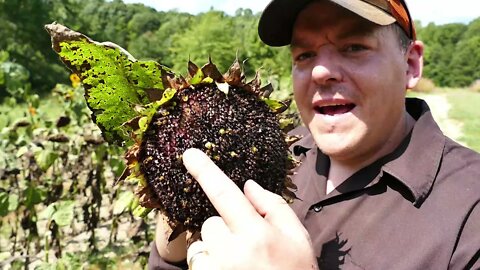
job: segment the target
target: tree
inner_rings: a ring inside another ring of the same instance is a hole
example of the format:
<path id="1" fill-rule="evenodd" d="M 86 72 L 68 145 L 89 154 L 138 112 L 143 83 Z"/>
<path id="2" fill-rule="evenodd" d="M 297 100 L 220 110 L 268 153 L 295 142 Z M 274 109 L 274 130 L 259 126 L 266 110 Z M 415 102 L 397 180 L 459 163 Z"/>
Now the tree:
<path id="1" fill-rule="evenodd" d="M 468 86 L 476 80 L 480 79 L 480 70 L 478 66 L 480 62 L 480 35 L 476 35 L 478 36 L 473 36 L 468 39 L 460 41 L 457 45 L 455 49 L 455 53 L 453 55 L 450 67 L 451 73 L 450 85 L 464 87 Z"/>
<path id="2" fill-rule="evenodd" d="M 460 41 L 467 27 L 466 25 L 457 23 L 438 26 L 432 23 L 430 23 L 419 32 L 419 39 L 423 40 L 426 46 L 425 49 L 425 69 L 424 73 L 426 77 L 431 78 L 437 85 L 448 86 L 453 86 L 453 80 L 450 63 L 455 51 L 456 44 Z"/>
<path id="3" fill-rule="evenodd" d="M 51 46 L 49 37 L 44 30 L 43 26 L 52 21 L 50 15 L 54 9 L 54 4 L 58 4 L 62 1 L 56 0 L 47 1 L 37 0 L 4 0 L 0 2 L 0 33 L 2 37 L 0 40 L 0 47 L 9 53 L 10 61 L 19 64 L 24 67 L 29 71 L 31 84 L 33 88 L 41 91 L 45 91 L 52 88 L 62 78 L 67 78 L 65 71 L 59 64 L 54 64 L 57 57 L 50 48 Z"/>
<path id="4" fill-rule="evenodd" d="M 210 56 L 221 71 L 226 71 L 228 67 L 232 64 L 236 57 L 236 53 L 240 48 L 240 42 L 238 39 L 238 34 L 234 31 L 232 18 L 227 16 L 223 12 L 215 11 L 210 11 L 192 18 L 190 25 L 184 32 L 177 33 L 172 36 L 173 46 L 169 49 L 172 54 L 173 66 L 174 70 L 178 72 L 186 70 L 186 62 L 190 59 L 199 65 L 207 62 Z"/>
<path id="5" fill-rule="evenodd" d="M 173 45 L 173 36 L 184 32 L 190 26 L 193 15 L 185 13 L 179 13 L 175 11 L 168 12 L 159 12 L 158 15 L 161 18 L 160 25 L 155 31 L 148 31 L 141 34 L 136 38 L 130 41 L 128 45 L 128 49 L 136 58 L 143 59 L 153 59 L 167 66 L 172 67 L 173 65 L 173 58 L 170 49 Z"/>

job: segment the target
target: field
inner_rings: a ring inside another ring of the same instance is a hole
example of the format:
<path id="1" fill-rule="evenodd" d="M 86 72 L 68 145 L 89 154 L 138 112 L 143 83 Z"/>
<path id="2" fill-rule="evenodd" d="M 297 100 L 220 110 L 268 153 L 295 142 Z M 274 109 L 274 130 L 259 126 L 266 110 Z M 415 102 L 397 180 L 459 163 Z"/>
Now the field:
<path id="1" fill-rule="evenodd" d="M 91 123 L 89 110 L 85 107 L 81 86 L 58 85 L 50 96 L 40 98 L 34 96 L 29 101 L 18 104 L 8 98 L 0 106 L 0 145 L 2 149 L 0 158 L 0 269 L 24 269 L 26 265 L 36 269 L 144 269 L 149 251 L 148 243 L 153 239 L 154 227 L 154 211 L 144 220 L 131 214 L 137 210 L 131 191 L 133 187 L 130 182 L 112 188 L 112 183 L 121 173 L 124 167 L 121 148 L 107 145 L 102 140 L 98 129 Z M 439 89 L 432 93 L 421 93 L 409 92 L 408 95 L 427 99 L 433 114 L 446 135 L 480 152 L 480 111 L 476 108 L 480 102 L 480 93 L 461 89 Z M 68 123 L 62 123 L 59 119 L 67 119 Z"/>
<path id="2" fill-rule="evenodd" d="M 415 96 L 421 98 L 427 98 L 431 96 L 441 97 L 448 102 L 449 107 L 447 110 L 448 123 L 444 123 L 443 119 L 440 119 L 440 126 L 446 134 L 480 153 L 480 111 L 478 107 L 480 104 L 480 92 L 476 92 L 464 89 L 441 88 L 431 93 L 421 93 L 409 92 L 409 96 Z M 449 134 L 446 130 L 451 125 L 459 127 L 460 134 Z M 443 112 L 434 112 L 434 117 Z M 436 117 L 437 120 L 442 117 Z"/>
<path id="3" fill-rule="evenodd" d="M 480 111 L 478 106 L 480 105 L 480 93 L 463 90 L 450 90 L 444 94 L 452 105 L 452 109 L 449 115 L 452 119 L 456 120 L 462 123 L 462 127 L 463 135 L 460 139 L 470 147 L 480 153 Z"/>
<path id="4" fill-rule="evenodd" d="M 86 108 L 81 87 L 76 88 L 66 85 L 58 85 L 51 96 L 40 98 L 32 94 L 27 102 L 17 104 L 13 99 L 7 99 L 0 106 L 0 193 L 0 269 L 141 269 L 145 267 L 149 252 L 149 244 L 153 238 L 155 212 L 151 212 L 143 219 L 132 214 L 139 210 L 132 193 L 135 186 L 131 183 L 124 183 L 113 187 L 113 181 L 118 178 L 124 169 L 123 150 L 119 147 L 109 145 L 104 142 L 97 127 L 91 123 L 89 110 Z"/>

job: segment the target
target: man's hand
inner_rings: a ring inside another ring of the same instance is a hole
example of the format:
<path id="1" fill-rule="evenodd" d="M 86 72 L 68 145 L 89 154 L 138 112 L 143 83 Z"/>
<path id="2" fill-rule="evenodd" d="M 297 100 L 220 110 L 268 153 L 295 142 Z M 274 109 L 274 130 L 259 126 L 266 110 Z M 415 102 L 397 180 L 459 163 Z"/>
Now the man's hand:
<path id="1" fill-rule="evenodd" d="M 182 261 L 186 258 L 187 240 L 187 232 L 184 232 L 177 237 L 173 240 L 169 242 L 168 239 L 172 232 L 172 228 L 168 225 L 167 218 L 159 211 L 157 218 L 156 230 L 155 237 L 155 244 L 158 252 L 161 258 L 168 262 L 172 263 L 176 263 Z"/>
<path id="2" fill-rule="evenodd" d="M 290 207 L 280 196 L 265 190 L 253 181 L 248 180 L 244 188 L 245 195 L 202 151 L 195 149 L 188 149 L 183 156 L 184 164 L 192 176 L 197 180 L 220 215 L 207 219 L 203 225 L 201 231 L 202 241 L 195 242 L 189 247 L 187 259 L 192 269 L 318 269 L 309 235 Z"/>

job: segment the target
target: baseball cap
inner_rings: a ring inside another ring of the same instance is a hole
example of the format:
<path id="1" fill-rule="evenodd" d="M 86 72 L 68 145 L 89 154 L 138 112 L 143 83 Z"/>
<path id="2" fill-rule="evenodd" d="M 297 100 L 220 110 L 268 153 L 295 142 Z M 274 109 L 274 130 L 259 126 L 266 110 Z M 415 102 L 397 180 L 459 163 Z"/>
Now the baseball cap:
<path id="1" fill-rule="evenodd" d="M 303 8 L 314 0 L 272 0 L 266 7 L 261 16 L 258 27 L 258 32 L 261 39 L 265 44 L 272 46 L 282 46 L 290 44 L 294 24 L 298 15 Z M 407 6 L 404 0 L 328 0 L 341 6 L 374 23 L 380 25 L 389 25 L 396 22 L 405 32 L 410 39 L 415 40 L 416 35 L 413 23 Z"/>

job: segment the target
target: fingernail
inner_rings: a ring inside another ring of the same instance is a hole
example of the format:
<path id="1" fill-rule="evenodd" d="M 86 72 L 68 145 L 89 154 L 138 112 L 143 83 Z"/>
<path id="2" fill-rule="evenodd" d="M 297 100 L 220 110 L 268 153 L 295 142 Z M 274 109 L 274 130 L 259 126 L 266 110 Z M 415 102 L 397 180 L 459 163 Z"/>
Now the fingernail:
<path id="1" fill-rule="evenodd" d="M 184 165 L 192 176 L 196 177 L 199 173 L 210 165 L 209 162 L 211 162 L 207 155 L 205 153 L 198 149 L 195 148 L 191 148 L 186 150 L 183 154 L 182 158 L 183 162 Z"/>
<path id="2" fill-rule="evenodd" d="M 260 186 L 257 182 L 252 179 L 248 179 L 245 184 L 246 186 L 248 182 L 249 183 L 251 183 L 247 185 L 253 185 L 252 188 L 256 188 L 257 187 L 263 190 L 264 190 L 264 188 Z"/>
<path id="3" fill-rule="evenodd" d="M 200 157 L 203 153 L 201 150 L 194 148 L 190 148 L 183 152 L 182 159 L 184 163 L 188 163 L 192 162 Z"/>

